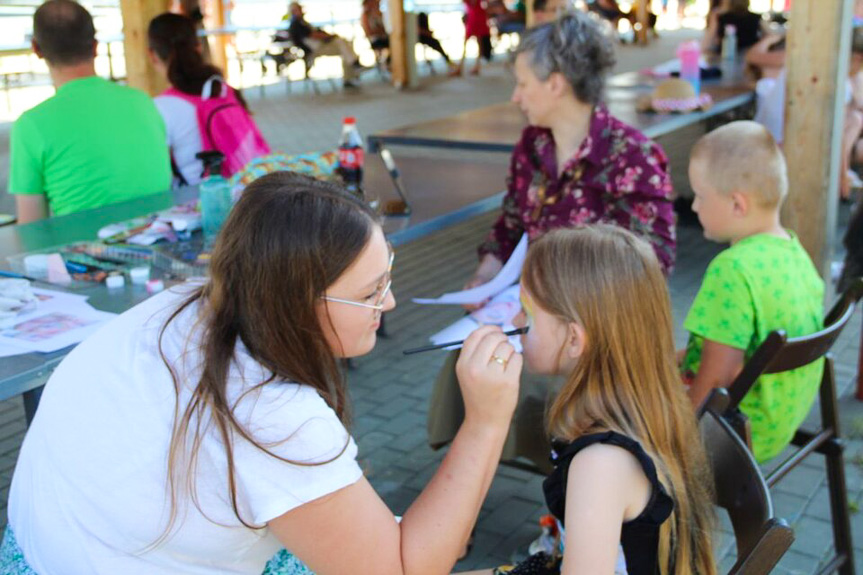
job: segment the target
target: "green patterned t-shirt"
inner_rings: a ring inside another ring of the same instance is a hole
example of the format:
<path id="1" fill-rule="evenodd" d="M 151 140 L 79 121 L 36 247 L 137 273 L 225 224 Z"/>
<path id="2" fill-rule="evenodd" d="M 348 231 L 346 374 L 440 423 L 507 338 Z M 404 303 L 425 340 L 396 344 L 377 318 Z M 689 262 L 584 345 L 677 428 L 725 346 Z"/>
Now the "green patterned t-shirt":
<path id="1" fill-rule="evenodd" d="M 771 331 L 783 329 L 789 337 L 808 335 L 821 329 L 823 325 L 823 301 L 824 285 L 809 257 L 795 236 L 785 239 L 764 233 L 741 240 L 717 256 L 708 267 L 701 287 L 684 323 L 690 337 L 682 367 L 684 374 L 695 374 L 699 368 L 704 338 L 744 351 L 746 362 Z M 739 405 L 751 422 L 754 455 L 758 461 L 765 461 L 777 455 L 790 441 L 795 431 L 808 413 L 818 389 L 823 361 L 819 360 L 796 370 L 760 377 Z"/>

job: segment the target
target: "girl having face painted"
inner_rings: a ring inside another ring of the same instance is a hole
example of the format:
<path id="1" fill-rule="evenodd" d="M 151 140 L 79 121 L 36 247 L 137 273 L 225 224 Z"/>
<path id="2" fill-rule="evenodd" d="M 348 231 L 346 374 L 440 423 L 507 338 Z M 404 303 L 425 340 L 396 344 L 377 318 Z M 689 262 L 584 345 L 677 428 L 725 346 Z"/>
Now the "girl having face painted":
<path id="1" fill-rule="evenodd" d="M 537 554 L 507 573 L 616 573 L 624 566 L 628 574 L 715 573 L 711 548 L 712 515 L 710 477 L 693 413 L 680 382 L 676 367 L 668 293 L 658 260 L 649 245 L 621 227 L 594 225 L 585 228 L 553 230 L 532 244 L 525 261 L 521 286 L 523 310 L 514 322 L 517 327 L 529 324 L 529 331 L 521 336 L 525 364 L 531 372 L 561 376 L 565 380 L 548 413 L 548 431 L 553 439 L 554 470 L 543 484 L 547 505 L 562 529 L 562 561 Z"/>

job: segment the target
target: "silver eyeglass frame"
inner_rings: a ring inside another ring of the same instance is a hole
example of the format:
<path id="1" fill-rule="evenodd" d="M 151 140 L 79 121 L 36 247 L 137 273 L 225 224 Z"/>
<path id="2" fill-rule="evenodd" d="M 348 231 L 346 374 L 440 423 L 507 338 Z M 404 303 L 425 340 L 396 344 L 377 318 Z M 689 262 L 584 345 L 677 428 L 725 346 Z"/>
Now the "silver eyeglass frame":
<path id="1" fill-rule="evenodd" d="M 378 312 L 382 312 L 387 297 L 391 291 L 392 283 L 391 273 L 395 254 L 391 251 L 387 273 L 388 279 L 381 292 L 376 303 L 372 304 L 325 295 L 320 298 L 329 302 L 339 303 L 372 309 Z"/>

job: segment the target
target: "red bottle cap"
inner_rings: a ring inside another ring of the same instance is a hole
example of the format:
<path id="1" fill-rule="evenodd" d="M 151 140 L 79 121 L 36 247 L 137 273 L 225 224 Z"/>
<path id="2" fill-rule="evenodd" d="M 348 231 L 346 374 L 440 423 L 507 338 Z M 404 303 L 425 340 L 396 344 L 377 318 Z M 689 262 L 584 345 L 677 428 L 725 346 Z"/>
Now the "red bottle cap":
<path id="1" fill-rule="evenodd" d="M 343 121 L 344 124 L 354 124 L 357 122 L 356 121 L 355 117 L 350 116 L 344 118 Z"/>

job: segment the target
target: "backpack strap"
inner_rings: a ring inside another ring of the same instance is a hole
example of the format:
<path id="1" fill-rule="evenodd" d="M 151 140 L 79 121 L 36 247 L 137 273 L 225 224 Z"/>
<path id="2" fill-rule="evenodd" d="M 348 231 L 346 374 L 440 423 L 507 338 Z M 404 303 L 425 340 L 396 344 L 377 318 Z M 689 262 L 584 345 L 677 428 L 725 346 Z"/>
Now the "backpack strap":
<path id="1" fill-rule="evenodd" d="M 227 97 L 229 88 L 227 84 L 223 78 L 219 75 L 214 75 L 207 79 L 202 88 L 201 95 L 202 100 L 207 100 L 212 97 L 221 98 Z M 214 82 L 219 82 L 221 87 L 219 95 L 213 96 L 213 86 Z"/>

